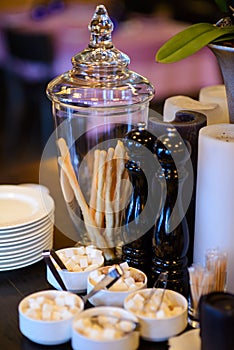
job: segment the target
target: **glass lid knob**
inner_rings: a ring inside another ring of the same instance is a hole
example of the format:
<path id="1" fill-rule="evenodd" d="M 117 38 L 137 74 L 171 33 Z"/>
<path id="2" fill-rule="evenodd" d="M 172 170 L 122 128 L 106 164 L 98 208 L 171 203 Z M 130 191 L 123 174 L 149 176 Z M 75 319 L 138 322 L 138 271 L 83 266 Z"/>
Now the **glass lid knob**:
<path id="1" fill-rule="evenodd" d="M 104 46 L 107 48 L 109 48 L 113 47 L 112 41 L 111 34 L 114 28 L 114 26 L 110 18 L 104 5 L 100 5 L 96 7 L 96 10 L 90 23 L 88 27 L 91 33 L 89 46 L 91 47 L 95 47 Z"/>
<path id="2" fill-rule="evenodd" d="M 149 101 L 153 98 L 154 92 L 154 88 L 148 79 L 129 69 L 130 59 L 127 55 L 116 48 L 112 42 L 112 34 L 114 27 L 113 23 L 110 18 L 104 5 L 98 5 L 96 8 L 88 27 L 90 31 L 90 40 L 86 48 L 72 57 L 72 69 L 55 78 L 48 84 L 47 91 L 47 95 L 52 101 L 61 102 L 64 104 L 73 105 L 77 107 L 107 106 L 130 105 L 137 103 L 144 103 Z"/>
<path id="3" fill-rule="evenodd" d="M 115 48 L 112 42 L 112 32 L 114 28 L 113 22 L 111 20 L 104 5 L 98 5 L 92 19 L 88 27 L 90 31 L 90 42 L 87 48 L 75 55 L 72 59 L 73 66 L 77 69 L 88 69 L 90 74 L 93 69 L 104 68 L 109 68 L 113 69 L 119 67 L 122 69 L 128 66 L 130 62 L 130 60 L 128 56 Z"/>

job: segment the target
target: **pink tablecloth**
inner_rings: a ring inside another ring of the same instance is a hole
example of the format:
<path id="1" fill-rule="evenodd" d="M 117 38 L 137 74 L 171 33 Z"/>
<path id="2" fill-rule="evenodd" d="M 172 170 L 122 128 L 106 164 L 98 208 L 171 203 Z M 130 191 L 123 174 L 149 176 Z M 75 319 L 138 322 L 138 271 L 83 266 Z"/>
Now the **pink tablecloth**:
<path id="1" fill-rule="evenodd" d="M 171 36 L 186 26 L 186 24 L 177 22 L 171 19 L 158 17 L 148 18 L 141 17 L 130 20 L 118 25 L 113 34 L 113 42 L 116 47 L 127 54 L 131 60 L 129 68 L 146 77 L 152 82 L 155 87 L 156 92 L 155 99 L 161 100 L 171 95 L 180 94 L 188 94 L 199 91 L 200 87 L 218 84 L 222 82 L 216 59 L 207 47 L 196 54 L 182 61 L 172 64 L 160 64 L 155 62 L 155 55 L 158 48 Z M 88 45 L 90 34 L 88 30 L 88 25 L 95 9 L 94 5 L 86 5 L 75 4 L 77 5 L 67 6 L 63 12 L 49 16 L 42 20 L 36 21 L 31 19 L 28 12 L 19 13 L 3 14 L 0 17 L 1 26 L 17 26 L 29 31 L 42 31 L 52 35 L 54 44 L 55 56 L 53 67 L 53 75 L 55 76 L 64 72 L 71 68 L 71 57 L 78 52 L 82 50 Z M 0 61 L 3 66 L 6 59 L 7 54 L 3 39 L 0 32 Z"/>

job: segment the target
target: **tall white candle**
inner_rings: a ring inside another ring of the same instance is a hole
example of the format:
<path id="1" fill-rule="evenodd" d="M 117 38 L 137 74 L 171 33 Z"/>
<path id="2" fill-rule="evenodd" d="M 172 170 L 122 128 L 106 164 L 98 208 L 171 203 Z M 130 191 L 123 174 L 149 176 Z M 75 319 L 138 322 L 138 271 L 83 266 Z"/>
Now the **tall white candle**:
<path id="1" fill-rule="evenodd" d="M 173 96 L 166 99 L 164 104 L 163 111 L 163 120 L 167 122 L 171 122 L 175 117 L 176 112 L 180 110 L 186 110 L 199 112 L 204 114 L 207 118 L 207 124 L 214 124 L 218 123 L 223 122 L 222 114 L 223 114 L 221 106 L 217 103 L 213 102 L 201 102 L 190 97 L 181 95 L 176 95 L 178 96 Z"/>
<path id="2" fill-rule="evenodd" d="M 199 135 L 198 154 L 197 187 L 196 202 L 195 225 L 194 250 L 194 263 L 198 263 L 205 264 L 205 254 L 208 249 L 218 248 L 227 252 L 228 256 L 227 279 L 227 291 L 234 293 L 234 180 L 233 176 L 234 172 L 234 124 L 218 124 L 207 126 L 201 129 Z"/>
<path id="3" fill-rule="evenodd" d="M 199 101 L 202 103 L 214 103 L 218 104 L 221 108 L 222 112 L 219 117 L 219 123 L 229 123 L 229 119 L 228 106 L 227 100 L 226 89 L 224 84 L 221 84 L 217 85 L 208 86 L 201 88 L 201 89 L 199 93 Z M 208 124 L 212 124 L 214 123 L 210 123 Z"/>

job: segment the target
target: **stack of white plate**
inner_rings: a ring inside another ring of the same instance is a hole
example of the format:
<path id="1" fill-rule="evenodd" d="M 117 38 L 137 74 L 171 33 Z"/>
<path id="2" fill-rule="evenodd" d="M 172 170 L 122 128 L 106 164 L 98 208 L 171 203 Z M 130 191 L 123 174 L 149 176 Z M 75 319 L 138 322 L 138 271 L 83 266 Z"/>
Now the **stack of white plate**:
<path id="1" fill-rule="evenodd" d="M 42 251 L 46 249 L 51 249 L 53 245 L 54 213 L 54 202 L 51 196 L 45 190 L 41 191 L 37 188 L 13 185 L 1 185 L 0 188 L 0 271 L 16 269 L 30 265 L 42 259 Z"/>

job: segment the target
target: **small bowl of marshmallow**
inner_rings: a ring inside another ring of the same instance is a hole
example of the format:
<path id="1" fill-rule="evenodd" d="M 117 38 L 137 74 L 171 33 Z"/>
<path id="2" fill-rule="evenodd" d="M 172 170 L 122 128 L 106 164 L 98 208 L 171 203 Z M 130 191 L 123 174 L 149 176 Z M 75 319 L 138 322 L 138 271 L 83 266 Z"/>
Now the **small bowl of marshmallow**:
<path id="1" fill-rule="evenodd" d="M 101 307 L 90 308 L 83 311 L 74 318 L 72 325 L 72 331 L 71 342 L 73 350 L 121 350 L 125 349 L 132 350 L 136 350 L 139 346 L 139 340 L 140 336 L 138 328 L 138 321 L 136 317 L 122 308 L 117 307 L 99 306 Z"/>
<path id="2" fill-rule="evenodd" d="M 138 318 L 140 324 L 141 336 L 145 340 L 158 342 L 167 340 L 171 337 L 180 333 L 187 327 L 187 318 L 188 306 L 187 299 L 181 294 L 172 290 L 159 288 L 155 288 L 152 294 L 152 288 L 147 288 L 132 293 L 125 298 L 124 303 L 124 308 Z"/>
<path id="3" fill-rule="evenodd" d="M 62 279 L 67 290 L 74 293 L 84 293 L 87 289 L 87 279 L 90 272 L 95 270 L 101 267 L 104 263 L 104 259 L 102 251 L 94 246 L 91 245 L 87 246 L 70 247 L 61 249 L 56 251 L 56 253 L 65 266 L 66 270 L 59 267 L 57 263 L 53 259 L 53 263 Z M 47 280 L 55 289 L 61 290 L 61 287 L 52 273 L 49 267 L 47 265 L 46 275 L 47 273 Z"/>
<path id="4" fill-rule="evenodd" d="M 94 306 L 112 306 L 123 307 L 123 303 L 125 298 L 132 292 L 141 289 L 146 288 L 147 284 L 147 278 L 146 274 L 142 271 L 138 269 L 129 266 L 127 262 L 119 263 L 124 274 L 111 286 L 106 289 L 99 290 L 96 294 L 89 298 L 89 302 Z M 91 291 L 105 276 L 108 273 L 112 266 L 103 266 L 89 273 L 87 280 L 87 293 Z"/>
<path id="5" fill-rule="evenodd" d="M 56 345 L 64 343 L 70 340 L 71 338 L 72 321 L 75 316 L 84 309 L 84 302 L 80 297 L 70 292 L 54 290 L 46 290 L 42 291 L 36 292 L 27 296 L 21 300 L 18 306 L 19 320 L 19 328 L 22 334 L 32 341 L 39 344 L 46 345 Z"/>

